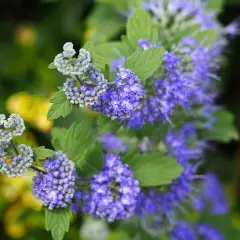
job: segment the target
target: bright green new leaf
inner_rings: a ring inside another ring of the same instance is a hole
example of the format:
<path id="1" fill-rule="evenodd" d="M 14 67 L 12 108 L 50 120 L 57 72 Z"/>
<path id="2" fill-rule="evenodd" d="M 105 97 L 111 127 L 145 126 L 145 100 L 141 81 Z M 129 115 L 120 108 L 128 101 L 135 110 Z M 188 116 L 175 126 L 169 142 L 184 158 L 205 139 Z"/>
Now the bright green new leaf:
<path id="1" fill-rule="evenodd" d="M 59 91 L 49 100 L 52 105 L 48 111 L 47 118 L 48 120 L 52 120 L 57 119 L 60 117 L 65 117 L 69 115 L 71 113 L 72 109 L 72 105 L 66 97 L 63 91 Z"/>
<path id="2" fill-rule="evenodd" d="M 52 210 L 50 210 L 46 208 L 45 211 L 45 220 L 46 230 L 51 232 L 53 239 L 54 240 L 61 240 L 64 238 L 65 232 L 68 232 L 70 224 L 70 220 L 72 213 L 71 207 L 66 207 L 68 208 L 60 208 Z"/>
<path id="3" fill-rule="evenodd" d="M 214 117 L 215 121 L 214 119 L 212 130 L 209 134 L 208 132 L 208 139 L 226 143 L 227 142 L 229 142 L 233 140 L 237 140 L 239 136 L 238 133 L 236 126 L 234 124 L 234 115 L 226 110 L 220 109 L 215 112 Z"/>
<path id="4" fill-rule="evenodd" d="M 215 12 L 221 12 L 221 11 L 223 7 L 224 1 L 222 0 L 208 0 L 207 3 L 207 7 L 209 10 L 213 10 Z"/>
<path id="5" fill-rule="evenodd" d="M 87 41 L 83 47 L 83 48 L 89 52 L 93 55 L 94 53 L 94 46 L 92 42 L 91 41 Z"/>
<path id="6" fill-rule="evenodd" d="M 56 69 L 56 67 L 54 63 L 55 62 L 53 62 L 49 64 L 48 67 L 50 69 Z"/>
<path id="7" fill-rule="evenodd" d="M 139 39 L 143 39 L 150 40 L 151 42 L 153 35 L 153 28 L 154 30 L 152 18 L 149 13 L 145 11 L 142 9 L 137 9 L 132 16 L 128 19 L 127 26 L 127 37 L 133 47 L 135 48 L 139 45 L 138 44 Z"/>
<path id="8" fill-rule="evenodd" d="M 146 187 L 160 186 L 161 185 L 169 184 L 175 179 L 180 176 L 184 168 L 179 164 L 178 164 L 174 158 L 165 156 L 158 152 L 154 153 L 148 153 L 141 155 L 136 155 L 131 159 L 127 162 L 126 162 L 133 171 L 135 179 L 139 180 L 141 186 Z"/>
<path id="9" fill-rule="evenodd" d="M 46 149 L 44 146 L 40 146 L 42 147 L 33 148 L 34 154 L 37 160 L 38 159 L 44 159 L 48 157 L 53 155 L 54 153 L 54 151 L 50 149 Z"/>
<path id="10" fill-rule="evenodd" d="M 92 121 L 90 120 L 83 120 L 77 124 L 73 123 L 69 129 L 64 139 L 63 150 L 68 156 L 72 161 L 76 163 L 79 159 L 81 159 L 84 154 L 92 147 L 92 145 L 95 141 L 95 135 L 93 134 L 92 127 Z"/>
<path id="11" fill-rule="evenodd" d="M 51 131 L 51 140 L 52 144 L 55 149 L 56 150 L 60 150 L 64 148 L 64 140 L 67 135 L 68 130 L 66 128 L 54 127 Z"/>
<path id="12" fill-rule="evenodd" d="M 106 64 L 108 64 L 108 62 L 105 56 L 99 55 L 95 50 L 93 43 L 90 41 L 89 41 L 82 47 L 91 53 L 92 61 L 96 66 L 102 70 L 104 70 Z"/>
<path id="13" fill-rule="evenodd" d="M 127 59 L 126 64 L 126 68 L 131 69 L 141 80 L 145 80 L 146 79 L 154 73 L 162 64 L 164 54 L 164 50 L 165 49 L 161 48 L 154 47 L 149 49 L 145 50 L 142 48 L 140 48 L 128 58 Z"/>

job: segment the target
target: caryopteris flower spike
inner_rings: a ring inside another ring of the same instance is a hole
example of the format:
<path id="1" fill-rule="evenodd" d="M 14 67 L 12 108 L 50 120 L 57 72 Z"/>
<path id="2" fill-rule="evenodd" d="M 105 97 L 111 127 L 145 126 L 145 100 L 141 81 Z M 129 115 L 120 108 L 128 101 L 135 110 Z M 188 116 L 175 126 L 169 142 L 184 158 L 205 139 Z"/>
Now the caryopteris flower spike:
<path id="1" fill-rule="evenodd" d="M 204 153 L 209 147 L 209 141 L 226 143 L 239 138 L 232 114 L 216 104 L 215 100 L 219 94 L 219 78 L 218 74 L 224 58 L 225 49 L 231 37 L 239 34 L 239 20 L 225 27 L 221 25 L 217 17 L 221 7 L 220 1 L 186 0 L 165 0 L 123 1 L 119 4 L 112 0 L 107 0 L 108 4 L 101 4 L 101 12 L 111 8 L 111 15 L 102 14 L 97 29 L 109 21 L 108 30 L 101 33 L 108 34 L 113 26 L 117 34 L 118 23 L 127 16 L 126 35 L 109 42 L 93 37 L 97 44 L 88 41 L 78 52 L 70 41 L 64 44 L 62 52 L 57 55 L 49 66 L 64 75 L 64 79 L 56 94 L 50 100 L 51 106 L 48 112 L 48 120 L 53 120 L 70 115 L 67 120 L 56 122 L 62 127 L 53 127 L 51 134 L 45 133 L 55 151 L 44 147 L 31 147 L 18 142 L 25 129 L 23 119 L 17 114 L 12 114 L 8 117 L 0 113 L 0 172 L 9 177 L 19 177 L 25 175 L 28 169 L 34 170 L 32 185 L 32 192 L 42 204 L 46 214 L 46 229 L 51 231 L 54 240 L 63 240 L 64 234 L 68 230 L 72 211 L 76 222 L 81 218 L 81 237 L 96 239 L 105 239 L 108 234 L 107 222 L 119 221 L 114 227 L 114 234 L 118 234 L 119 225 L 121 238 L 148 239 L 190 240 L 204 239 L 209 240 L 222 240 L 223 236 L 213 227 L 200 221 L 208 214 L 215 215 L 226 214 L 230 208 L 223 187 L 215 173 L 208 173 L 208 158 Z M 91 25 L 97 24 L 92 19 L 99 17 L 98 8 L 91 17 Z M 104 233 L 99 235 L 91 231 L 100 231 L 100 227 Z M 113 24 L 109 20 L 104 17 L 113 17 Z M 64 128 L 64 124 L 69 125 L 74 121 L 69 128 Z M 114 16 L 124 12 L 124 16 Z M 112 10 L 117 6 L 117 11 Z"/>
<path id="2" fill-rule="evenodd" d="M 33 184 L 32 189 L 35 196 L 42 202 L 44 206 L 48 207 L 49 209 L 60 208 L 64 208 L 71 204 L 72 199 L 74 195 L 74 188 L 75 182 L 74 170 L 75 170 L 73 162 L 68 159 L 66 154 L 65 154 L 60 151 L 55 153 L 52 157 L 48 157 L 43 165 L 47 173 L 37 172 L 36 176 L 33 179 Z"/>

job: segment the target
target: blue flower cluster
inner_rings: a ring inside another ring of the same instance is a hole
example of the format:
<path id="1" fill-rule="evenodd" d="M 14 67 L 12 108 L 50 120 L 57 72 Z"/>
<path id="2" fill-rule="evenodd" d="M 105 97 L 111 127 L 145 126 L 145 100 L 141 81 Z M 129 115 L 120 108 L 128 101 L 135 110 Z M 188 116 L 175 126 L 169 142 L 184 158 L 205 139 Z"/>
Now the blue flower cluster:
<path id="1" fill-rule="evenodd" d="M 93 107 L 94 111 L 102 112 L 108 117 L 112 119 L 116 119 L 125 120 L 131 115 L 131 113 L 141 106 L 141 100 L 143 100 L 145 93 L 144 89 L 141 85 L 139 80 L 135 73 L 128 69 L 120 68 L 115 79 L 113 84 L 109 86 L 105 94 L 102 94 L 99 101 Z"/>
<path id="2" fill-rule="evenodd" d="M 170 240 L 195 240 L 199 239 L 197 237 L 196 231 L 195 231 L 190 223 L 182 221 L 179 221 L 175 226 L 171 234 Z"/>
<path id="3" fill-rule="evenodd" d="M 224 239 L 221 233 L 215 228 L 207 224 L 201 224 L 203 223 L 194 226 L 186 222 L 180 221 L 175 226 L 172 232 L 170 239 L 173 240 L 195 240 L 199 239 L 210 240 L 222 240 Z"/>
<path id="4" fill-rule="evenodd" d="M 37 198 L 43 202 L 44 206 L 47 206 L 50 210 L 56 208 L 64 208 L 71 204 L 72 199 L 74 195 L 75 178 L 74 174 L 75 168 L 73 162 L 68 159 L 66 154 L 65 154 L 60 151 L 55 153 L 52 157 L 48 157 L 45 161 L 44 166 L 46 173 L 41 172 L 37 172 L 37 175 L 33 178 L 33 182 L 32 189 L 34 194 Z"/>
<path id="5" fill-rule="evenodd" d="M 140 189 L 138 181 L 134 179 L 131 171 L 128 166 L 121 163 L 119 156 L 114 154 L 105 154 L 105 163 L 102 171 L 98 174 L 94 175 L 92 180 L 91 180 L 89 192 L 81 193 L 77 193 L 75 197 L 77 202 L 82 201 L 83 203 L 82 209 L 84 213 L 88 213 L 95 217 L 103 219 L 107 219 L 111 222 L 117 220 L 126 219 L 132 217 L 135 211 L 138 196 L 140 192 Z"/>
<path id="6" fill-rule="evenodd" d="M 152 123 L 158 120 L 171 122 L 170 118 L 177 106 L 180 106 L 191 115 L 191 106 L 199 105 L 200 107 L 201 116 L 206 117 L 206 126 L 211 126 L 211 121 L 210 117 L 216 108 L 213 105 L 216 95 L 216 88 L 211 80 L 217 78 L 215 73 L 219 68 L 219 61 L 221 50 L 220 46 L 216 46 L 210 49 L 201 45 L 199 47 L 194 37 L 188 37 L 182 39 L 177 47 L 171 52 L 166 51 L 164 55 L 164 62 L 163 77 L 159 79 L 153 79 L 153 93 L 147 95 L 147 97 L 142 105 L 142 107 L 133 112 L 128 120 L 130 128 L 138 128 L 147 123 Z M 144 43 L 144 48 L 148 48 L 152 47 L 149 41 L 145 40 Z"/>
<path id="7" fill-rule="evenodd" d="M 197 229 L 198 233 L 201 238 L 201 239 L 208 240 L 223 240 L 224 238 L 220 232 L 215 228 L 207 224 L 199 224 L 197 227 Z"/>
<path id="8" fill-rule="evenodd" d="M 196 173 L 199 165 L 195 162 L 203 157 L 203 146 L 205 145 L 198 141 L 196 137 L 196 129 L 190 124 L 185 124 L 179 131 L 175 131 L 169 132 L 166 138 L 166 145 L 170 156 L 174 156 L 179 163 L 184 167 L 184 170 L 180 177 L 174 180 L 167 188 L 160 191 L 156 189 L 152 189 L 147 193 L 142 193 L 139 198 L 137 213 L 141 216 L 148 214 L 153 215 L 158 222 L 162 215 L 168 218 L 169 222 L 173 222 L 172 215 L 176 208 L 181 209 L 180 203 L 187 200 L 191 196 L 191 192 L 193 189 L 193 181 L 197 178 Z"/>
<path id="9" fill-rule="evenodd" d="M 193 208 L 200 212 L 205 211 L 209 213 L 210 212 L 213 214 L 223 214 L 227 213 L 229 209 L 229 205 L 224 192 L 223 188 L 216 175 L 212 173 L 209 173 L 205 175 L 205 180 L 203 183 L 202 189 L 198 195 L 193 198 L 192 202 Z"/>
<path id="10" fill-rule="evenodd" d="M 104 134 L 99 137 L 100 142 L 102 143 L 104 149 L 108 152 L 113 152 L 117 153 L 118 152 L 122 152 L 122 153 L 126 152 L 128 148 L 126 144 L 119 138 L 115 135 L 109 132 L 105 134 Z"/>

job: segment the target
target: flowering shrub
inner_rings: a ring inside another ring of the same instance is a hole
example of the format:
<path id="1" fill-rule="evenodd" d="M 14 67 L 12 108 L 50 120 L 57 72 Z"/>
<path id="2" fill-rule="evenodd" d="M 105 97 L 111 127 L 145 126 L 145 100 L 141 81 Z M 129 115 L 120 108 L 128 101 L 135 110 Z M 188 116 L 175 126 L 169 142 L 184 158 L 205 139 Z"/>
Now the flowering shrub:
<path id="1" fill-rule="evenodd" d="M 228 42 L 228 36 L 238 35 L 238 22 L 226 27 L 221 26 L 217 19 L 217 12 L 220 8 L 220 1 L 168 0 L 139 1 L 133 5 L 124 4 L 124 11 L 118 11 L 124 16 L 128 16 L 125 35 L 119 41 L 94 44 L 89 41 L 77 52 L 71 42 L 64 43 L 62 52 L 56 55 L 49 67 L 56 70 L 67 78 L 58 91 L 50 100 L 51 106 L 47 115 L 49 121 L 67 117 L 75 107 L 80 112 L 83 107 L 98 113 L 96 120 L 88 118 L 74 122 L 69 129 L 56 127 L 52 129 L 51 136 L 53 150 L 42 147 L 32 148 L 24 144 L 17 145 L 14 138 L 24 132 L 25 126 L 20 114 L 11 114 L 8 119 L 5 115 L 0 115 L 0 171 L 9 177 L 16 177 L 22 175 L 30 168 L 36 172 L 32 182 L 33 193 L 44 205 L 46 221 L 46 229 L 51 232 L 54 240 L 61 240 L 68 229 L 72 212 L 78 212 L 111 222 L 118 220 L 125 221 L 133 220 L 151 235 L 177 240 L 198 239 L 223 239 L 220 232 L 206 223 L 194 224 L 183 220 L 179 213 L 186 205 L 199 213 L 210 209 L 214 214 L 225 214 L 228 210 L 228 204 L 221 185 L 215 175 L 208 173 L 204 176 L 198 173 L 199 166 L 205 161 L 204 152 L 210 140 L 227 142 L 238 138 L 231 114 L 220 106 L 216 105 L 215 100 L 219 93 L 217 86 L 218 74 Z"/>

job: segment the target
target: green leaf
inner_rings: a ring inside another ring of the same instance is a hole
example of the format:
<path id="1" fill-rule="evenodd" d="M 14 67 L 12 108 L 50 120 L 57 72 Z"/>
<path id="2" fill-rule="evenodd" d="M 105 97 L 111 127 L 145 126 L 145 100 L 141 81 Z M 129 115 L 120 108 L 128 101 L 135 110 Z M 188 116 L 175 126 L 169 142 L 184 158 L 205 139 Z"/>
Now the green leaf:
<path id="1" fill-rule="evenodd" d="M 69 115 L 71 113 L 72 109 L 72 105 L 68 99 L 66 97 L 63 91 L 59 91 L 49 100 L 52 105 L 48 111 L 47 118 L 48 120 L 52 120 L 57 119 L 60 117 L 65 117 Z"/>
<path id="2" fill-rule="evenodd" d="M 65 128 L 58 127 L 54 127 L 51 131 L 51 135 L 52 137 L 51 141 L 53 146 L 55 149 L 56 150 L 60 150 L 64 148 L 64 140 L 67 135 L 68 130 Z"/>
<path id="3" fill-rule="evenodd" d="M 218 37 L 218 34 L 216 30 L 210 29 L 209 29 L 202 31 L 198 32 L 194 35 L 197 40 L 198 44 L 203 44 L 205 46 L 213 45 L 216 41 Z"/>
<path id="4" fill-rule="evenodd" d="M 126 64 L 126 68 L 130 69 L 142 80 L 144 80 L 153 74 L 162 64 L 164 53 L 164 49 L 162 48 L 158 48 L 154 47 L 149 49 L 145 50 L 142 48 L 140 48 L 129 57 L 127 59 Z"/>
<path id="5" fill-rule="evenodd" d="M 108 64 L 108 63 L 107 59 L 103 56 L 98 54 L 95 50 L 93 43 L 90 41 L 89 41 L 82 47 L 91 53 L 92 60 L 95 65 L 102 70 L 104 70 L 106 64 Z"/>
<path id="6" fill-rule="evenodd" d="M 91 176 L 95 174 L 97 172 L 101 171 L 103 166 L 104 161 L 104 157 L 102 148 L 100 143 L 98 142 L 97 142 L 92 145 L 92 146 L 85 154 L 81 156 L 76 163 L 76 166 L 77 172 L 80 177 Z"/>
<path id="7" fill-rule="evenodd" d="M 77 124 L 75 123 L 74 122 L 71 126 L 66 135 L 64 139 L 63 150 L 74 163 L 78 162 L 82 157 L 92 146 L 92 145 L 96 140 L 94 133 L 93 135 L 92 126 L 92 121 L 90 120 L 84 120 Z"/>
<path id="8" fill-rule="evenodd" d="M 142 0 L 127 0 L 129 1 L 124 0 L 120 0 L 116 1 L 112 0 L 98 0 L 96 1 L 102 3 L 107 4 L 115 8 L 116 9 L 121 10 L 130 11 L 132 7 L 136 7 L 135 8 L 139 6 L 140 5 Z M 114 9 L 109 9 L 112 10 Z"/>
<path id="9" fill-rule="evenodd" d="M 105 77 L 108 81 L 110 78 L 110 68 L 108 64 L 105 65 L 104 74 Z"/>
<path id="10" fill-rule="evenodd" d="M 50 69 L 56 69 L 56 67 L 54 63 L 55 62 L 53 62 L 49 64 L 48 67 Z"/>
<path id="11" fill-rule="evenodd" d="M 94 46 L 92 42 L 91 41 L 87 41 L 83 47 L 83 48 L 89 52 L 93 55 L 94 53 Z"/>
<path id="12" fill-rule="evenodd" d="M 112 132 L 115 133 L 120 127 L 120 125 L 118 121 L 113 121 L 110 119 L 102 115 L 100 115 L 97 120 L 98 129 L 98 133 L 101 135 L 108 132 Z"/>
<path id="13" fill-rule="evenodd" d="M 213 10 L 215 12 L 221 12 L 221 11 L 223 7 L 224 1 L 222 0 L 208 0 L 207 3 L 207 7 L 209 10 Z"/>
<path id="14" fill-rule="evenodd" d="M 66 207 L 68 208 L 61 208 L 50 210 L 46 208 L 45 211 L 45 220 L 46 230 L 51 232 L 53 239 L 54 240 L 61 240 L 64 238 L 65 232 L 68 232 L 70 224 L 70 220 L 72 213 L 71 207 Z"/>
<path id="15" fill-rule="evenodd" d="M 95 48 L 96 53 L 99 57 L 107 59 L 108 62 L 106 64 L 110 65 L 112 60 L 119 59 L 121 56 L 122 55 L 120 49 L 121 43 L 119 42 L 105 42 L 96 45 Z"/>
<path id="16" fill-rule="evenodd" d="M 48 157 L 53 155 L 54 153 L 54 151 L 50 149 L 47 149 L 43 146 L 35 148 L 33 148 L 33 149 L 36 159 L 44 159 Z"/>
<path id="17" fill-rule="evenodd" d="M 87 19 L 86 23 L 87 27 L 87 31 L 86 34 L 88 38 L 89 39 L 95 43 L 106 41 L 111 38 L 117 35 L 121 30 L 124 26 L 124 22 L 121 17 L 114 9 L 110 7 L 105 4 L 97 4 L 94 9 L 93 11 Z"/>
<path id="18" fill-rule="evenodd" d="M 208 138 L 209 140 L 213 140 L 225 143 L 229 142 L 233 140 L 237 140 L 239 137 L 237 129 L 235 125 L 234 124 L 234 115 L 226 110 L 220 109 L 221 110 L 217 110 L 214 114 L 214 121 L 212 129 L 214 129 L 209 133 L 208 134 Z"/>
<path id="19" fill-rule="evenodd" d="M 127 26 L 127 37 L 129 41 L 130 41 L 132 46 L 136 48 L 138 45 L 139 38 L 140 39 L 146 39 L 151 41 L 153 36 L 153 28 L 154 30 L 152 18 L 148 12 L 146 12 L 142 9 L 137 9 L 132 16 L 128 19 Z"/>
<path id="20" fill-rule="evenodd" d="M 141 155 L 135 155 L 132 159 L 128 157 L 128 161 L 126 162 L 133 171 L 135 179 L 139 180 L 141 186 L 148 187 L 158 186 L 162 185 L 169 184 L 175 179 L 180 176 L 184 168 L 179 164 L 178 164 L 174 158 L 165 156 L 161 154 L 156 152 L 157 153 L 149 153 Z"/>

